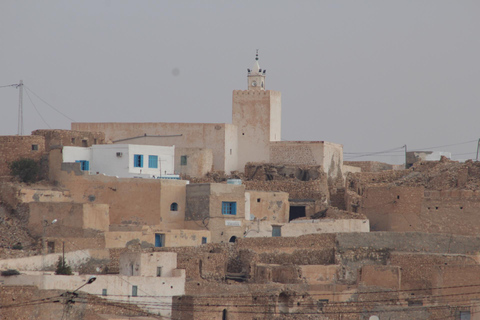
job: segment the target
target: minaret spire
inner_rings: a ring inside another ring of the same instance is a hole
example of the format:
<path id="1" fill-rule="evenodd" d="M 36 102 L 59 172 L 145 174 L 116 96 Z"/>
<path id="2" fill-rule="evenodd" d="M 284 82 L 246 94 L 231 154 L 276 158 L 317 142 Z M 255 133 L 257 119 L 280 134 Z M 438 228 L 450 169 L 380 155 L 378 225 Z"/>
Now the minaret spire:
<path id="1" fill-rule="evenodd" d="M 262 70 L 259 65 L 258 51 L 260 50 L 256 49 L 255 61 L 254 65 L 252 69 L 247 69 L 248 71 L 248 90 L 265 90 L 265 76 L 266 70 Z"/>

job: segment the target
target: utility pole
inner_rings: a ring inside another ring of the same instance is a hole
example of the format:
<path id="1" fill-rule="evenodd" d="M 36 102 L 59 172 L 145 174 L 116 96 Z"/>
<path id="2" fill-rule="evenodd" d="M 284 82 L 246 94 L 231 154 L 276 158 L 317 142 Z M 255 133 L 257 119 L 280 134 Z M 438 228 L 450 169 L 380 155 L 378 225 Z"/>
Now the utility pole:
<path id="1" fill-rule="evenodd" d="M 476 162 L 477 160 L 478 162 L 479 150 L 480 144 L 480 140 L 479 138 L 477 145 Z"/>
<path id="2" fill-rule="evenodd" d="M 23 128 L 24 130 L 23 121 L 23 80 L 20 80 L 19 84 L 15 87 L 19 89 L 19 99 L 18 118 L 18 128 L 17 135 L 23 135 Z"/>
<path id="3" fill-rule="evenodd" d="M 408 169 L 407 165 L 408 167 L 407 160 L 407 146 L 406 144 L 404 145 L 405 151 L 405 169 Z"/>
<path id="4" fill-rule="evenodd" d="M 12 84 L 8 85 L 0 86 L 0 88 L 10 87 L 14 87 L 19 89 L 19 99 L 18 118 L 18 128 L 17 135 L 23 135 L 23 86 L 23 80 L 19 80 L 21 81 L 17 84 Z"/>

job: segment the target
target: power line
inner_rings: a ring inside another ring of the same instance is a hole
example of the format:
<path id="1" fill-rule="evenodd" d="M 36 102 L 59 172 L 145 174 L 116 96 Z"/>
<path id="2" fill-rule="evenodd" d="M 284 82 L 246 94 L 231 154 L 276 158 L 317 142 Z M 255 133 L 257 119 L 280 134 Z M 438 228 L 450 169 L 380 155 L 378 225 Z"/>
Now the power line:
<path id="1" fill-rule="evenodd" d="M 73 122 L 77 122 L 75 120 L 69 117 L 50 104 L 40 97 L 28 87 L 24 85 L 24 87 L 39 99 L 51 108 L 66 118 Z"/>
<path id="2" fill-rule="evenodd" d="M 9 87 L 18 87 L 18 84 L 10 84 L 12 85 L 8 85 L 0 86 L 0 88 Z"/>
<path id="3" fill-rule="evenodd" d="M 51 127 L 46 121 L 40 113 L 35 105 L 32 100 L 27 90 L 26 92 L 27 96 L 32 104 L 35 110 L 40 117 L 47 126 L 51 129 Z"/>

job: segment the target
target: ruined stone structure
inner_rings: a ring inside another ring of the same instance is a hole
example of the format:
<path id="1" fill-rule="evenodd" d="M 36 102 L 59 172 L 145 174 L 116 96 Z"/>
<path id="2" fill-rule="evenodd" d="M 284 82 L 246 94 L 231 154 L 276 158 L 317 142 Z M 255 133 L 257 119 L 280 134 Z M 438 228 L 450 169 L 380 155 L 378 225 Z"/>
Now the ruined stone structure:
<path id="1" fill-rule="evenodd" d="M 346 201 L 348 210 L 365 214 L 369 218 L 372 230 L 379 231 L 421 231 L 425 232 L 472 235 L 477 235 L 480 230 L 480 224 L 478 220 L 478 210 L 480 203 L 478 174 L 480 170 L 479 164 L 472 162 L 460 163 L 446 160 L 442 162 L 418 162 L 410 170 L 354 174 L 350 175 L 347 180 L 347 188 Z"/>

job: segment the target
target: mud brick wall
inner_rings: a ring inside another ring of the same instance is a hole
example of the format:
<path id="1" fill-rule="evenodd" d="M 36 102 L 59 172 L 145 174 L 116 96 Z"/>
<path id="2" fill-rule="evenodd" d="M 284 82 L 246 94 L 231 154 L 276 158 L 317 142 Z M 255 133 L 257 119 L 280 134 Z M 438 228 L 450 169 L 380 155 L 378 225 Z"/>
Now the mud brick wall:
<path id="1" fill-rule="evenodd" d="M 420 231 L 421 225 L 421 221 L 419 215 L 421 211 L 424 193 L 424 187 L 368 187 L 364 190 L 364 194 L 357 212 L 364 214 L 370 221 L 371 231 Z"/>
<path id="2" fill-rule="evenodd" d="M 44 137 L 38 136 L 0 136 L 0 176 L 10 175 L 9 164 L 12 162 L 21 158 L 27 158 L 40 161 L 45 151 L 45 141 Z"/>
<path id="3" fill-rule="evenodd" d="M 94 144 L 105 144 L 105 134 L 102 132 L 74 131 L 72 130 L 37 130 L 32 132 L 32 135 L 35 136 L 44 137 L 45 141 L 45 149 L 47 152 L 53 149 L 65 146 L 90 147 Z"/>
<path id="4" fill-rule="evenodd" d="M 454 254 L 450 255 L 438 254 L 410 253 L 404 253 L 396 252 L 390 254 L 389 264 L 393 266 L 399 266 L 401 269 L 401 286 L 402 290 L 417 289 L 425 288 L 425 291 L 419 291 L 413 292 L 417 295 L 432 294 L 432 288 L 437 286 L 435 282 L 437 270 L 439 266 L 456 265 L 466 266 L 471 265 L 477 265 L 476 261 L 471 256 L 467 256 Z"/>
<path id="5" fill-rule="evenodd" d="M 280 192 L 285 192 L 289 193 L 289 199 L 311 199 L 320 200 L 326 202 L 329 198 L 328 188 L 326 181 L 316 180 L 309 181 L 289 180 L 274 180 L 272 181 L 245 181 L 243 182 L 247 190 L 267 191 Z"/>

